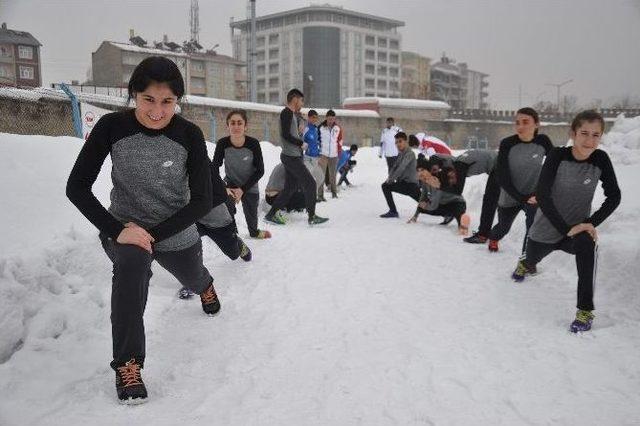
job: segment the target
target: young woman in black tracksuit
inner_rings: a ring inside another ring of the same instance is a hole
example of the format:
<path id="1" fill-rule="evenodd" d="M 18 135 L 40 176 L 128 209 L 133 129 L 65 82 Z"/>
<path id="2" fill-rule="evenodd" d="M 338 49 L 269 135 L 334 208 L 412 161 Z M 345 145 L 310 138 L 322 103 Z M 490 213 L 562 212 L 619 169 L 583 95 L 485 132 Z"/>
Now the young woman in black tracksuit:
<path id="1" fill-rule="evenodd" d="M 211 167 L 219 169 L 224 161 L 225 169 L 225 176 L 224 180 L 227 186 L 228 199 L 227 204 L 231 214 L 235 215 L 236 210 L 235 205 L 241 201 L 244 213 L 251 238 L 264 239 L 272 237 L 270 232 L 258 229 L 258 217 L 259 193 L 258 182 L 264 174 L 264 163 L 259 140 L 246 135 L 247 123 L 247 113 L 243 110 L 237 109 L 230 112 L 225 119 L 230 135 L 217 141 Z"/>
<path id="2" fill-rule="evenodd" d="M 522 108 L 517 112 L 515 125 L 516 134 L 502 140 L 499 149 L 496 169 L 501 191 L 498 202 L 498 222 L 491 230 L 489 238 L 489 251 L 498 251 L 498 243 L 509 231 L 516 217 L 521 210 L 525 212 L 526 218 L 526 231 L 528 231 L 533 221 L 537 206 L 535 190 L 544 159 L 553 146 L 550 140 L 546 135 L 538 133 L 539 117 L 536 111 L 531 108 Z M 523 253 L 526 245 L 526 234 L 522 249 Z"/>
<path id="3" fill-rule="evenodd" d="M 221 307 L 213 286 L 213 279 L 202 263 L 202 248 L 195 222 L 213 208 L 209 163 L 203 134 L 196 125 L 175 114 L 176 104 L 184 93 L 184 82 L 177 65 L 165 57 L 149 57 L 142 61 L 133 72 L 128 86 L 129 96 L 135 99 L 135 109 L 106 114 L 96 124 L 80 153 L 68 179 L 66 191 L 68 198 L 99 230 L 103 248 L 113 264 L 111 315 L 113 346 L 113 360 L 110 366 L 115 370 L 117 396 L 122 403 L 140 403 L 146 400 L 147 392 L 140 373 L 145 361 L 145 337 L 143 317 L 151 275 L 151 264 L 155 261 L 177 278 L 179 282 L 201 296 L 203 312 L 214 315 Z M 112 176 L 111 206 L 106 210 L 92 192 L 92 187 L 108 154 L 112 162 Z"/>
<path id="4" fill-rule="evenodd" d="M 598 226 L 611 215 L 620 203 L 621 194 L 612 164 L 606 152 L 598 149 L 599 142 L 604 130 L 604 121 L 601 115 L 594 111 L 584 111 L 576 116 L 571 125 L 573 147 L 555 147 L 548 156 L 542 170 L 536 192 L 540 207 L 530 230 L 525 257 L 520 260 L 512 276 L 514 280 L 520 282 L 528 275 L 536 274 L 536 265 L 553 251 L 560 250 L 575 255 L 578 278 L 576 317 L 570 328 L 573 333 L 590 330 L 594 314 L 593 294 L 596 277 Z M 605 201 L 597 211 L 591 214 L 591 206 L 596 188 L 600 180 L 604 189 Z"/>

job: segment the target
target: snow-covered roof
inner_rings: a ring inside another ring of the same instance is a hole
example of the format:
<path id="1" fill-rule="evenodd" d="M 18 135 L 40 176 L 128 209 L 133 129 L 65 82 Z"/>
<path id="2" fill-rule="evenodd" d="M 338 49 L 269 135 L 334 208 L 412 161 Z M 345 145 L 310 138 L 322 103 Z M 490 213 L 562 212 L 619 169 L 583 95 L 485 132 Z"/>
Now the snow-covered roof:
<path id="1" fill-rule="evenodd" d="M 380 117 L 378 113 L 374 111 L 370 110 L 363 110 L 341 109 L 332 109 L 336 114 L 337 118 L 344 117 L 355 117 L 376 118 Z M 309 110 L 313 109 L 321 116 L 325 116 L 329 109 L 325 108 L 315 108 L 311 107 L 309 108 L 304 108 L 300 111 L 306 115 Z"/>
<path id="2" fill-rule="evenodd" d="M 370 97 L 355 97 L 353 98 L 346 98 L 343 103 L 343 106 L 352 105 L 356 105 L 376 103 L 381 107 L 413 108 L 424 109 L 451 109 L 450 105 L 445 102 L 439 101 L 414 99 L 392 98 Z"/>
<path id="3" fill-rule="evenodd" d="M 110 41 L 105 41 L 108 43 L 122 50 L 133 52 L 150 54 L 164 56 L 189 57 L 186 53 L 149 47 L 141 47 L 127 43 Z"/>

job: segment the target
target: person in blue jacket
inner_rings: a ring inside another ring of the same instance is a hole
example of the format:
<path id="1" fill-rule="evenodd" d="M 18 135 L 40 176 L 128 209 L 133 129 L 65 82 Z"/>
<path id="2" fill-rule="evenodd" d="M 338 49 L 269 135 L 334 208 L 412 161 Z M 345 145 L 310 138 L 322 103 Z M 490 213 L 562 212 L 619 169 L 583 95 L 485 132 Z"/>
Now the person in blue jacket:
<path id="1" fill-rule="evenodd" d="M 308 166 L 316 182 L 316 190 L 322 185 L 324 175 L 321 171 L 318 161 L 321 153 L 320 146 L 320 134 L 318 125 L 319 123 L 319 116 L 316 110 L 310 109 L 307 115 L 308 120 L 305 127 L 303 135 L 303 140 L 306 145 L 304 153 L 304 161 L 308 163 Z M 326 201 L 323 196 L 316 201 Z"/>
<path id="2" fill-rule="evenodd" d="M 342 151 L 340 155 L 338 163 L 337 168 L 340 174 L 340 178 L 338 182 L 338 187 L 344 182 L 348 186 L 352 186 L 348 179 L 347 175 L 353 168 L 356 164 L 356 160 L 351 159 L 356 155 L 358 150 L 358 146 L 353 143 L 348 151 Z"/>

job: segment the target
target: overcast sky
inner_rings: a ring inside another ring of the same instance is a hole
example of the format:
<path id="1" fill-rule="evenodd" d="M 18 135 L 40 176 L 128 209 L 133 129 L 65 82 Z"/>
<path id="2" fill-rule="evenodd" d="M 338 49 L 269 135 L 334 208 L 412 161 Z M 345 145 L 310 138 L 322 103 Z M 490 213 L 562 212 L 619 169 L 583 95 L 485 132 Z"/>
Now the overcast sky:
<path id="1" fill-rule="evenodd" d="M 532 104 L 537 100 L 556 100 L 556 89 L 546 85 L 572 79 L 563 89 L 563 94 L 576 95 L 582 104 L 599 98 L 605 101 L 625 96 L 640 97 L 640 0 L 332 0 L 331 5 L 405 21 L 406 25 L 400 29 L 403 49 L 417 52 L 437 60 L 443 51 L 456 60 L 469 63 L 470 68 L 490 74 L 489 99 L 492 108 L 518 107 L 520 86 L 523 104 Z M 189 0 L 0 0 L 0 20 L 8 23 L 9 28 L 29 31 L 42 43 L 43 83 L 86 79 L 92 54 L 103 40 L 127 41 L 130 27 L 148 41 L 161 40 L 163 33 L 179 43 L 189 37 Z M 200 0 L 200 41 L 206 48 L 220 43 L 219 53 L 231 54 L 229 18 L 243 19 L 246 14 L 246 1 Z M 257 0 L 257 16 L 309 5 L 309 1 L 275 0 Z"/>

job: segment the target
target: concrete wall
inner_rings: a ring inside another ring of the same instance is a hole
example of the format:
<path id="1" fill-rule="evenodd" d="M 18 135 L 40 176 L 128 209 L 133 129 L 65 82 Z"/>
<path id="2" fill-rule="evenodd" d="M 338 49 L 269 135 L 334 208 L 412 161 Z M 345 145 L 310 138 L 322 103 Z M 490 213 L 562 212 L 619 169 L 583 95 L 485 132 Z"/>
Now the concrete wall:
<path id="1" fill-rule="evenodd" d="M 467 120 L 448 119 L 443 109 L 429 112 L 406 109 L 401 113 L 397 110 L 380 110 L 380 118 L 370 117 L 337 117 L 338 123 L 344 128 L 345 144 L 357 144 L 363 146 L 378 145 L 380 134 L 387 116 L 395 117 L 397 123 L 409 134 L 426 131 L 450 143 L 453 148 L 465 148 L 469 136 L 486 137 L 490 147 L 497 148 L 500 140 L 514 133 L 513 125 L 511 121 Z M 7 98 L 0 96 L 0 132 L 23 134 L 64 135 L 74 135 L 73 130 L 70 101 L 46 99 L 36 100 Z M 203 131 L 207 140 L 217 139 L 226 135 L 226 115 L 233 108 L 195 104 L 182 104 L 182 115 L 197 124 Z M 260 140 L 269 140 L 279 145 L 279 116 L 278 112 L 257 111 L 248 111 L 249 120 L 247 133 Z M 564 144 L 568 140 L 569 123 L 552 123 L 542 126 L 541 132 L 546 133 L 556 145 Z M 115 106 L 96 103 L 99 107 L 114 110 Z M 612 121 L 607 121 L 607 130 L 612 126 Z"/>

